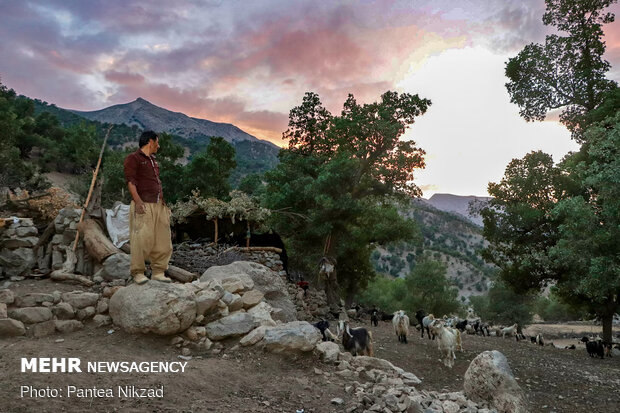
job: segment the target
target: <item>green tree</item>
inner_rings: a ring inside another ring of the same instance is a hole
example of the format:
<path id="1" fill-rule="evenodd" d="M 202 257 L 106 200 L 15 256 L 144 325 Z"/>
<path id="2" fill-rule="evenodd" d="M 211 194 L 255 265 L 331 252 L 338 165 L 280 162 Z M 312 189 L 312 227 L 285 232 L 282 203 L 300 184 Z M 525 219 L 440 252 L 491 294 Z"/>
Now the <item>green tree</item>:
<path id="1" fill-rule="evenodd" d="M 610 115 L 618 113 L 620 98 L 616 83 L 604 78 L 610 66 L 602 57 L 605 50 L 602 25 L 614 21 L 614 14 L 602 12 L 616 0 L 595 0 L 586 2 L 574 0 L 546 0 L 547 9 L 542 21 L 565 33 L 564 38 L 557 35 L 547 36 L 545 46 L 531 44 L 507 63 L 506 74 L 511 81 L 506 85 L 513 101 L 520 106 L 522 116 L 527 120 L 542 120 L 550 109 L 565 108 L 560 118 L 582 145 L 580 151 L 568 155 L 558 166 L 554 165 L 548 155 L 538 153 L 539 163 L 532 154 L 522 160 L 515 160 L 507 168 L 505 178 L 498 184 L 490 184 L 489 193 L 497 197 L 483 211 L 485 234 L 490 245 L 484 252 L 485 258 L 499 265 L 501 280 L 518 292 L 535 290 L 550 282 L 557 283 L 558 296 L 575 306 L 585 304 L 603 319 L 603 335 L 605 340 L 611 340 L 611 315 L 618 302 L 617 284 L 612 281 L 618 278 L 614 255 L 617 251 L 610 247 L 608 237 L 613 236 L 613 214 L 604 214 L 605 210 L 617 207 L 605 195 L 617 187 L 614 165 L 610 157 L 601 156 L 600 141 L 609 153 L 614 144 Z M 602 120 L 607 124 L 604 133 L 592 123 Z M 525 173 L 527 185 L 523 185 L 518 173 Z M 588 248 L 582 252 L 575 248 L 575 243 Z M 526 166 L 520 172 L 518 163 Z M 610 139 L 596 138 L 604 135 Z"/>
<path id="2" fill-rule="evenodd" d="M 12 189 L 19 187 L 23 189 L 42 189 L 48 187 L 49 183 L 40 175 L 36 166 L 24 160 L 29 154 L 32 147 L 33 139 L 31 140 L 33 126 L 34 122 L 26 105 L 16 96 L 16 92 L 0 83 L 0 187 L 8 187 Z M 28 136 L 28 144 L 20 146 L 21 139 L 25 139 Z"/>
<path id="3" fill-rule="evenodd" d="M 396 298 L 401 292 L 405 290 L 405 280 L 400 278 L 393 279 L 382 276 L 377 276 L 369 282 L 368 287 L 359 294 L 358 297 L 359 303 L 364 306 L 370 308 L 375 307 L 387 313 L 392 313 L 398 310 L 403 309 L 401 301 Z"/>
<path id="4" fill-rule="evenodd" d="M 538 151 L 527 154 L 524 158 L 512 160 L 507 167 L 503 179 L 498 183 L 490 183 L 487 190 L 493 198 L 479 210 L 484 222 L 483 235 L 490 244 L 480 252 L 485 259 L 500 268 L 500 277 L 518 293 L 525 293 L 532 289 L 539 289 L 558 277 L 555 270 L 550 264 L 547 251 L 557 242 L 558 236 L 557 221 L 550 215 L 558 200 L 567 198 L 572 182 L 554 162 L 550 155 Z"/>
<path id="5" fill-rule="evenodd" d="M 579 161 L 570 164 L 570 171 L 574 176 L 578 176 L 586 189 L 586 194 L 559 201 L 553 211 L 553 215 L 560 223 L 558 230 L 560 236 L 558 241 L 549 251 L 550 258 L 558 274 L 557 294 L 573 305 L 586 304 L 588 310 L 602 319 L 604 340 L 611 341 L 613 316 L 620 308 L 620 226 L 620 112 L 616 111 L 616 115 L 591 126 L 585 132 L 586 145 L 582 148 L 583 156 L 579 156 Z"/>
<path id="6" fill-rule="evenodd" d="M 188 195 L 192 189 L 198 189 L 203 197 L 215 197 L 219 199 L 223 199 L 227 198 L 231 188 L 229 180 L 232 172 L 236 168 L 235 154 L 235 150 L 233 146 L 220 137 L 212 137 L 205 151 L 195 156 L 187 167 L 185 176 L 186 182 L 185 188 Z"/>
<path id="7" fill-rule="evenodd" d="M 484 319 L 489 320 L 494 323 L 510 324 L 519 323 L 519 332 L 525 326 L 531 322 L 534 299 L 532 294 L 517 294 L 515 291 L 500 280 L 494 283 L 487 296 L 483 296 L 479 298 L 470 297 L 470 301 L 476 313 Z"/>
<path id="8" fill-rule="evenodd" d="M 247 175 L 241 179 L 237 189 L 246 193 L 253 196 L 260 197 L 264 190 L 264 186 L 261 174 L 253 173 Z"/>
<path id="9" fill-rule="evenodd" d="M 301 105 L 292 109 L 290 113 L 289 129 L 284 133 L 284 139 L 289 139 L 289 147 L 279 153 L 280 162 L 276 168 L 265 175 L 267 186 L 264 201 L 267 208 L 304 215 L 305 219 L 293 219 L 277 213 L 275 225 L 280 233 L 286 236 L 294 255 L 290 260 L 309 272 L 314 269 L 321 256 L 336 258 L 336 273 L 326 280 L 325 288 L 330 306 L 338 308 L 341 293 L 339 279 L 346 286 L 347 298 L 350 302 L 353 293 L 360 290 L 375 274 L 370 263 L 371 242 L 386 243 L 413 237 L 416 233 L 413 222 L 405 220 L 397 214 L 394 204 L 396 195 L 419 195 L 420 191 L 412 181 L 413 170 L 424 166 L 423 151 L 415 147 L 413 142 L 399 140 L 409 124 L 426 111 L 431 102 L 413 95 L 386 92 L 378 103 L 359 105 L 350 94 L 340 116 L 333 116 L 322 105 L 317 94 L 306 93 Z"/>
<path id="10" fill-rule="evenodd" d="M 420 308 L 439 317 L 448 314 L 456 313 L 460 309 L 460 305 L 457 300 L 458 290 L 452 286 L 446 276 L 447 270 L 446 266 L 442 263 L 436 261 L 426 260 L 416 264 L 415 269 L 405 278 L 406 298 L 402 305 L 410 314 L 414 314 Z"/>
<path id="11" fill-rule="evenodd" d="M 560 118 L 579 141 L 585 124 L 586 114 L 599 106 L 607 92 L 615 88 L 616 83 L 604 78 L 611 65 L 602 58 L 605 51 L 602 24 L 614 22 L 614 15 L 603 11 L 617 0 L 546 0 L 546 11 L 543 17 L 543 23 L 553 27 L 563 35 L 547 35 L 544 44 L 528 44 L 518 55 L 507 62 L 505 72 L 510 81 L 506 85 L 512 101 L 520 107 L 520 114 L 527 120 L 543 120 L 550 110 L 563 108 Z"/>

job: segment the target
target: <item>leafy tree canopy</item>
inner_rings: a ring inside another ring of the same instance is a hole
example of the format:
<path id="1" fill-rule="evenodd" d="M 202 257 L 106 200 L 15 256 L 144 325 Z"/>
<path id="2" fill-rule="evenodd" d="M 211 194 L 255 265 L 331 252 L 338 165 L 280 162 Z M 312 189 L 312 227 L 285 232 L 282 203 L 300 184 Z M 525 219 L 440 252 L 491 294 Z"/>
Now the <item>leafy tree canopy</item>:
<path id="1" fill-rule="evenodd" d="M 279 153 L 280 162 L 276 168 L 265 175 L 266 184 L 264 202 L 267 207 L 281 213 L 275 214 L 273 224 L 281 235 L 286 236 L 292 265 L 296 265 L 308 273 L 316 273 L 316 266 L 321 256 L 336 258 L 336 273 L 325 284 L 331 307 L 338 307 L 340 295 L 339 278 L 346 287 L 347 301 L 375 275 L 370 262 L 371 244 L 411 238 L 418 233 L 414 223 L 399 216 L 395 207 L 396 197 L 421 194 L 412 181 L 413 169 L 424 167 L 423 152 L 412 143 L 398 140 L 417 115 L 423 114 L 431 102 L 414 95 L 386 92 L 379 103 L 359 105 L 351 94 L 346 101 L 341 116 L 334 116 L 323 107 L 318 96 L 312 92 L 306 94 L 301 105 L 291 110 L 289 128 L 284 134 L 284 139 L 289 139 L 289 147 Z"/>
<path id="2" fill-rule="evenodd" d="M 205 197 L 215 197 L 221 199 L 227 198 L 231 188 L 229 180 L 232 172 L 236 166 L 234 147 L 221 137 L 212 137 L 205 151 L 195 156 L 187 167 L 185 178 L 186 185 L 185 186 L 187 193 L 195 189 L 199 190 Z"/>
<path id="3" fill-rule="evenodd" d="M 518 55 L 507 62 L 505 72 L 510 81 L 506 85 L 512 101 L 520 107 L 520 114 L 527 120 L 543 120 L 550 110 L 562 108 L 561 119 L 577 140 L 581 140 L 587 114 L 601 104 L 607 92 L 615 88 L 616 83 L 604 78 L 611 65 L 603 59 L 605 44 L 602 39 L 603 35 L 602 25 L 613 22 L 614 14 L 603 11 L 617 0 L 546 0 L 546 12 L 543 17 L 543 23 L 554 27 L 564 35 L 548 35 L 544 44 L 529 44 Z"/>

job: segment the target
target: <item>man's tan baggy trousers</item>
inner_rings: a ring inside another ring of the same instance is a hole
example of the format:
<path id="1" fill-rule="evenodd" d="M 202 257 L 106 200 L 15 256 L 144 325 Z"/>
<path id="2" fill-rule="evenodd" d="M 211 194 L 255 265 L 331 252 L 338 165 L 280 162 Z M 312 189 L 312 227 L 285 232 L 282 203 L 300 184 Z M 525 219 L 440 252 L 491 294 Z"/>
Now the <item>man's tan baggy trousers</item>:
<path id="1" fill-rule="evenodd" d="M 172 254 L 172 247 L 170 225 L 170 210 L 162 203 L 144 203 L 146 211 L 144 214 L 138 214 L 135 210 L 135 203 L 132 201 L 130 205 L 130 241 L 131 255 L 130 272 L 132 276 L 145 273 L 145 262 L 147 259 L 150 263 L 153 275 L 162 274 L 168 269 L 168 264 Z"/>

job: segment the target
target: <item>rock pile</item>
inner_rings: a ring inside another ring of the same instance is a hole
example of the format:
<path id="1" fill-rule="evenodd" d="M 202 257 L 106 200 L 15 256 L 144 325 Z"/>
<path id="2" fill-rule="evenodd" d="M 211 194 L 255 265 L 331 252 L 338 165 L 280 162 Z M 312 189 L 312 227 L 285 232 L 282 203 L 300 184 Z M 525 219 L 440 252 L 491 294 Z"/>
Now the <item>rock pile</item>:
<path id="1" fill-rule="evenodd" d="M 0 293 L 0 337 L 18 336 L 25 335 L 35 337 L 43 337 L 57 332 L 65 333 L 74 331 L 83 327 L 83 322 L 92 319 L 98 326 L 110 324 L 111 320 L 107 314 L 109 299 L 96 293 L 80 291 L 67 292 L 63 293 L 56 291 L 49 293 L 33 293 L 17 296 L 10 289 L 2 289 Z"/>
<path id="2" fill-rule="evenodd" d="M 216 267 L 212 267 L 206 270 L 200 278 L 200 281 L 218 280 L 223 284 L 229 284 L 236 280 L 242 284 L 246 289 L 255 289 L 261 292 L 264 296 L 265 301 L 273 307 L 279 309 L 274 315 L 274 319 L 285 322 L 293 321 L 297 321 L 295 307 L 288 293 L 286 282 L 275 272 L 263 265 L 254 262 L 238 261 L 228 265 Z"/>
<path id="3" fill-rule="evenodd" d="M 303 289 L 292 283 L 288 283 L 287 287 L 289 295 L 292 299 L 296 309 L 297 315 L 297 319 L 302 320 L 311 321 L 323 318 L 330 318 L 329 307 L 327 303 L 327 298 L 325 291 L 312 288 L 310 288 L 305 291 Z"/>
<path id="4" fill-rule="evenodd" d="M 213 266 L 222 266 L 237 261 L 246 261 L 259 263 L 267 267 L 282 277 L 286 277 L 286 272 L 279 254 L 271 251 L 247 251 L 240 249 L 223 245 L 218 247 L 197 243 L 191 244 L 183 243 L 175 246 L 173 254 L 173 259 L 175 264 L 192 272 L 201 274 L 209 268 Z"/>
<path id="5" fill-rule="evenodd" d="M 386 360 L 364 356 L 354 357 L 347 353 L 341 353 L 335 343 L 326 342 L 318 345 L 316 351 L 324 361 L 337 363 L 337 370 L 335 374 L 350 381 L 345 387 L 345 392 L 351 395 L 352 399 L 345 407 L 345 412 L 369 413 L 373 412 L 396 413 L 404 412 L 411 413 L 491 413 L 497 411 L 489 407 L 488 401 L 477 402 L 470 399 L 462 392 L 449 392 L 445 393 L 422 390 L 418 390 L 413 386 L 422 382 L 415 375 L 397 367 Z M 315 368 L 315 373 L 329 377 L 333 374 Z M 333 399 L 332 404 L 344 404 L 343 399 Z"/>

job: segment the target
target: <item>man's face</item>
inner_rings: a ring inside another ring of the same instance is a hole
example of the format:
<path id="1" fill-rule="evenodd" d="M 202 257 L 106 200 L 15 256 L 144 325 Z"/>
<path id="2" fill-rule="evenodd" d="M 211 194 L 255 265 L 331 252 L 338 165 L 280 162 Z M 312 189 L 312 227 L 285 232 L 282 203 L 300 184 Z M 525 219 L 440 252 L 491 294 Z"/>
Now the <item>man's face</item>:
<path id="1" fill-rule="evenodd" d="M 159 146 L 158 137 L 157 139 L 149 141 L 150 149 L 151 153 L 154 154 L 158 152 Z"/>

